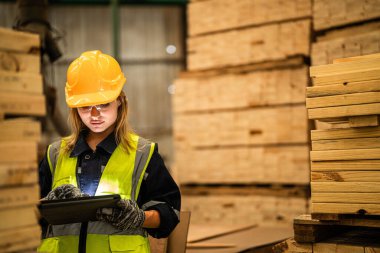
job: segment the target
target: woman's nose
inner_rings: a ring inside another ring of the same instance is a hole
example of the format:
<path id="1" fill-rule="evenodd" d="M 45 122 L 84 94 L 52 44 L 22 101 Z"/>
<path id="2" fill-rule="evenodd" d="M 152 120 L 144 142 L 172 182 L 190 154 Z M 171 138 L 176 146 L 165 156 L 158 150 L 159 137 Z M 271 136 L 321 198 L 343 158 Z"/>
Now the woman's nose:
<path id="1" fill-rule="evenodd" d="M 91 109 L 91 116 L 95 116 L 96 117 L 100 115 L 100 113 L 94 105 Z"/>

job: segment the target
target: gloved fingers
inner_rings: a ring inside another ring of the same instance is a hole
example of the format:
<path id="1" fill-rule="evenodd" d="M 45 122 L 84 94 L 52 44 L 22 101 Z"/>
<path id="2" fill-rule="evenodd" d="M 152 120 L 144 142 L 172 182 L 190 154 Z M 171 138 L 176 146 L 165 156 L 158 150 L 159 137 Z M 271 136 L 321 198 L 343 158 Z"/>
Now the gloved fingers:
<path id="1" fill-rule="evenodd" d="M 76 198 L 81 197 L 85 197 L 89 196 L 88 194 L 84 193 L 81 192 L 79 188 L 78 188 L 73 185 L 69 184 L 65 184 L 56 188 L 49 192 L 47 196 L 43 199 L 51 200 L 64 199 Z"/>

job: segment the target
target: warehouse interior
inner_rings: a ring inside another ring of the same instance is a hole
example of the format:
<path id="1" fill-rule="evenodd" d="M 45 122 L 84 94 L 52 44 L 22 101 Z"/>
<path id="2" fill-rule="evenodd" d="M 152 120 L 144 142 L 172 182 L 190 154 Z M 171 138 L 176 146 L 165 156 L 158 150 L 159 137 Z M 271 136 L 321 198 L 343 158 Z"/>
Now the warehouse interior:
<path id="1" fill-rule="evenodd" d="M 44 200 L 40 194 L 42 161 L 49 155 L 48 145 L 71 134 L 66 87 L 69 80 L 69 67 L 83 52 L 97 50 L 111 56 L 118 62 L 126 80 L 123 90 L 127 96 L 129 122 L 134 132 L 158 146 L 159 153 L 181 193 L 180 224 L 167 236 L 161 237 L 147 229 L 144 234 L 149 240 L 151 253 L 297 253 L 380 252 L 380 0 L 131 0 L 1 0 L 0 8 L 0 252 L 73 252 L 59 247 L 58 243 L 48 250 L 41 248 L 41 243 L 47 234 L 43 224 L 49 224 L 41 206 Z M 109 235 L 110 249 L 97 252 L 150 252 L 121 246 L 113 247 Z M 77 245 L 78 252 L 90 252 L 89 240 L 83 249 Z M 85 105 L 101 113 L 98 103 Z M 83 224 L 77 237 L 81 246 Z"/>

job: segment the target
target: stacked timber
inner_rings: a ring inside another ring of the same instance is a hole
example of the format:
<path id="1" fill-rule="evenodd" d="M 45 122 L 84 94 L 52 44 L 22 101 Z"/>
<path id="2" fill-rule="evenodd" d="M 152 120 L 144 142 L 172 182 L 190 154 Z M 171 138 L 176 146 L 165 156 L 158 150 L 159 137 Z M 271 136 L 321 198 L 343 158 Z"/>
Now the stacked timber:
<path id="1" fill-rule="evenodd" d="M 380 112 L 380 53 L 368 56 L 348 58 L 336 61 L 332 64 L 311 67 L 310 72 L 314 86 L 307 88 L 307 98 L 306 102 L 309 118 L 333 123 L 334 128 L 319 130 L 311 131 L 312 149 L 310 157 L 311 165 L 312 213 L 345 213 L 349 214 L 362 213 L 380 215 L 380 161 L 380 132 L 378 116 Z"/>
<path id="2" fill-rule="evenodd" d="M 309 180 L 309 151 L 308 136 L 309 132 L 305 105 L 305 89 L 309 82 L 308 66 L 303 59 L 309 56 L 311 23 L 311 0 L 289 1 L 285 4 L 280 0 L 252 1 L 206 0 L 204 1 L 193 1 L 188 5 L 189 35 L 187 42 L 188 48 L 188 68 L 175 82 L 176 92 L 173 99 L 174 141 L 176 155 L 174 168 L 183 194 L 183 208 L 192 211 L 191 223 L 233 224 L 251 222 L 262 224 L 289 224 L 294 216 L 307 210 L 307 191 Z M 287 194 L 288 190 L 303 194 Z M 279 189 L 283 189 L 285 194 L 278 194 Z"/>
<path id="3" fill-rule="evenodd" d="M 316 41 L 312 46 L 312 65 L 331 64 L 333 59 L 356 56 L 378 53 L 380 52 L 380 24 L 379 20 L 380 16 L 380 0 L 369 1 L 363 0 L 336 0 L 332 1 L 328 0 L 315 0 L 313 7 L 313 22 L 315 31 L 317 32 Z"/>
<path id="4" fill-rule="evenodd" d="M 38 222 L 36 205 L 39 200 L 39 193 L 37 163 L 37 147 L 41 137 L 41 124 L 31 116 L 43 116 L 45 112 L 45 99 L 42 93 L 43 82 L 40 72 L 40 56 L 39 51 L 40 41 L 37 35 L 0 28 L 0 147 L 0 252 L 20 252 L 31 251 L 39 245 L 41 232 Z"/>

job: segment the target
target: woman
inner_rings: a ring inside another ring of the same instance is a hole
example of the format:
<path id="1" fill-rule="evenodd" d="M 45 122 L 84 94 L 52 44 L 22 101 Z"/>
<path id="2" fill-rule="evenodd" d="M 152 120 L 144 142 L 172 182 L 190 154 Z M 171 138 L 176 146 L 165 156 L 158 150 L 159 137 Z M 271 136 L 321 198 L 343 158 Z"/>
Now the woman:
<path id="1" fill-rule="evenodd" d="M 48 227 L 45 238 L 39 248 L 39 252 L 79 252 L 100 252 L 150 252 L 147 234 L 157 238 L 167 237 L 179 221 L 180 201 L 180 192 L 165 166 L 156 145 L 134 134 L 129 127 L 127 120 L 127 99 L 122 89 L 126 80 L 118 64 L 114 58 L 99 51 L 90 51 L 84 53 L 70 64 L 67 72 L 66 101 L 70 108 L 69 119 L 73 134 L 49 146 L 46 155 L 40 164 L 40 176 L 41 196 L 46 199 L 60 199 L 99 195 L 118 194 L 122 197 L 116 209 L 104 208 L 97 211 L 97 221 L 80 224 L 55 225 Z"/>

